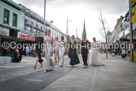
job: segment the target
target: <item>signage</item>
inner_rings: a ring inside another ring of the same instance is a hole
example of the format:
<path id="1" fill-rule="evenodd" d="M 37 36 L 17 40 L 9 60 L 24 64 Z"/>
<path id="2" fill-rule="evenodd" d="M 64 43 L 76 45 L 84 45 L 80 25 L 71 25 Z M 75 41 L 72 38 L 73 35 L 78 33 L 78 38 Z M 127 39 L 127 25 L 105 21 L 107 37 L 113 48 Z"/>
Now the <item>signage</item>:
<path id="1" fill-rule="evenodd" d="M 9 30 L 8 29 L 0 28 L 0 35 L 5 35 L 9 36 Z"/>
<path id="2" fill-rule="evenodd" d="M 33 41 L 35 40 L 35 38 L 27 35 L 20 34 L 21 38 L 21 39 Z"/>

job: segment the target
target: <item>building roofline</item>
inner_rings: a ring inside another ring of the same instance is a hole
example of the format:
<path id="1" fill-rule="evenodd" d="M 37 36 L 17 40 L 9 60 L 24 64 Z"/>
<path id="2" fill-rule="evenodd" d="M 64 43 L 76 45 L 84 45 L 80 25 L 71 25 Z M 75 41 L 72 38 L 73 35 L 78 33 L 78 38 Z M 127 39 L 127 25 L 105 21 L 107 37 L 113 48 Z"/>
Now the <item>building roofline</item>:
<path id="1" fill-rule="evenodd" d="M 0 0 L 2 2 L 9 5 L 10 6 L 20 11 L 21 11 L 21 8 L 18 4 L 11 0 Z"/>

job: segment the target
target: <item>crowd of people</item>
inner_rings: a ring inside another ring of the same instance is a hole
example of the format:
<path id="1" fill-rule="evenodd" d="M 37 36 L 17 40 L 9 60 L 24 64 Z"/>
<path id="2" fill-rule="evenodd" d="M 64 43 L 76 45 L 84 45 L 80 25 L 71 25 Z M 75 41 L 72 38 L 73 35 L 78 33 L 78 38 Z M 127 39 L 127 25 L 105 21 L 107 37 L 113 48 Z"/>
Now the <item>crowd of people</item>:
<path id="1" fill-rule="evenodd" d="M 65 53 L 66 48 L 66 44 L 64 40 L 64 36 L 61 36 L 61 41 L 57 36 L 54 40 L 53 37 L 51 35 L 51 30 L 47 30 L 47 35 L 44 37 L 41 36 L 41 32 L 39 30 L 37 33 L 37 37 L 35 39 L 35 44 L 32 49 L 32 50 L 36 52 L 37 56 L 36 63 L 35 61 L 34 69 L 36 69 L 38 63 L 40 63 L 40 66 L 42 69 L 43 65 L 43 59 L 41 58 L 41 54 L 44 53 L 46 62 L 45 63 L 45 68 L 44 72 L 52 71 L 55 65 L 59 65 L 59 67 L 63 67 L 64 65 L 64 58 L 66 51 Z M 98 66 L 104 66 L 104 65 L 100 60 L 98 49 L 96 48 L 97 46 L 96 38 L 94 36 L 93 41 L 91 44 L 91 50 L 89 50 L 89 44 L 86 38 L 86 36 L 83 36 L 83 40 L 81 41 L 80 52 L 80 53 L 82 56 L 83 63 L 83 67 L 86 68 L 89 66 L 87 65 Z M 73 69 L 74 65 L 80 64 L 80 61 L 78 56 L 78 52 L 77 43 L 73 34 L 72 37 L 72 38 L 69 43 L 69 47 L 68 56 L 70 60 L 70 64 Z M 13 57 L 15 62 L 20 62 L 22 58 L 21 53 L 20 55 L 19 49 L 16 49 Z M 30 56 L 30 50 L 31 50 L 29 46 L 27 46 L 26 49 L 26 55 Z"/>

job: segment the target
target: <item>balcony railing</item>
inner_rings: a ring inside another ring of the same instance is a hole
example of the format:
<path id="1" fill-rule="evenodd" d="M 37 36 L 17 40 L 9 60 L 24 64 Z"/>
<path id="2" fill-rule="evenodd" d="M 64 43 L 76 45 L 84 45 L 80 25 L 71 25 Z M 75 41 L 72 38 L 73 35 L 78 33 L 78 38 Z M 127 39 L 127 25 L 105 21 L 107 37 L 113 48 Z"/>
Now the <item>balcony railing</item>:
<path id="1" fill-rule="evenodd" d="M 25 31 L 31 31 L 31 28 L 26 26 L 25 29 Z"/>
<path id="2" fill-rule="evenodd" d="M 124 31 L 121 31 L 120 35 L 119 33 L 119 38 L 122 38 L 124 35 Z"/>

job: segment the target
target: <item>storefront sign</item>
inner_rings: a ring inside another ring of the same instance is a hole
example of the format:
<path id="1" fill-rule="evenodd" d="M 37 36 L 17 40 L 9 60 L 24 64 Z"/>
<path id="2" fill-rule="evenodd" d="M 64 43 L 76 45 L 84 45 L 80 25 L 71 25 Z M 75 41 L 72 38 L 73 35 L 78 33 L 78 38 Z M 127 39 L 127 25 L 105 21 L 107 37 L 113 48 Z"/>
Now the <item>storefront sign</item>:
<path id="1" fill-rule="evenodd" d="M 21 38 L 21 39 L 33 41 L 35 40 L 35 38 L 27 35 L 20 34 Z"/>
<path id="2" fill-rule="evenodd" d="M 6 29 L 0 27 L 0 35 L 5 35 L 9 36 L 9 31 L 10 30 Z"/>

